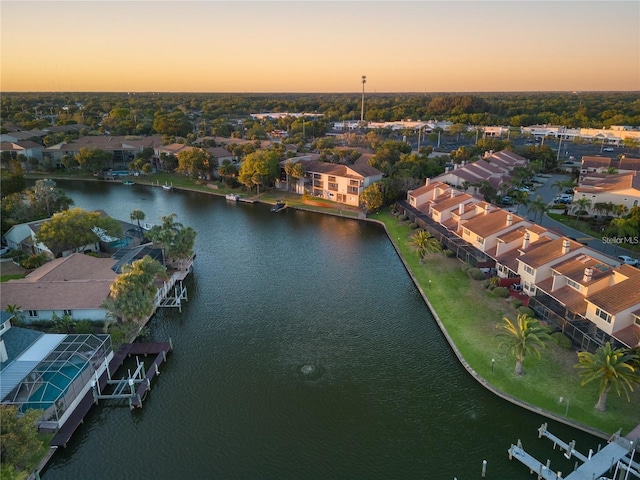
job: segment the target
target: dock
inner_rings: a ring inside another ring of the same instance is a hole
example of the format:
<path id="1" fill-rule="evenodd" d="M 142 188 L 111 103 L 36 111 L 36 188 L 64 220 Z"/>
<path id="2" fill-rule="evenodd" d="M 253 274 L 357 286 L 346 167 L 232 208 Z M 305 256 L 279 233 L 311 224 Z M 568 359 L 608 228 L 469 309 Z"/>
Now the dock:
<path id="1" fill-rule="evenodd" d="M 611 478 L 617 478 L 618 471 L 624 471 L 629 479 L 634 478 L 640 478 L 640 466 L 634 460 L 636 445 L 631 441 L 617 434 L 613 435 L 606 446 L 595 453 L 590 450 L 586 456 L 575 450 L 575 441 L 566 443 L 548 431 L 546 422 L 538 430 L 539 438 L 546 437 L 552 441 L 554 449 L 558 446 L 565 451 L 564 455 L 568 460 L 573 456 L 583 464 L 575 467 L 574 471 L 563 477 L 561 472 L 554 472 L 551 468 L 550 461 L 544 464 L 525 451 L 519 439 L 516 445 L 512 444 L 508 451 L 509 459 L 516 459 L 528 467 L 531 473 L 537 475 L 537 480 L 592 480 L 601 478 L 607 472 L 615 472 Z M 630 474 L 635 477 L 628 476 Z"/>
<path id="2" fill-rule="evenodd" d="M 157 355 L 148 371 L 140 380 L 134 394 L 124 394 L 116 388 L 117 395 L 99 395 L 104 398 L 131 398 L 130 408 L 141 408 L 144 398 L 151 387 L 151 378 L 155 375 L 159 375 L 159 365 L 166 360 L 166 354 L 172 350 L 171 342 L 157 342 L 155 343 L 133 343 L 121 345 L 110 361 L 108 367 L 98 379 L 92 389 L 89 389 L 69 417 L 51 440 L 50 446 L 57 448 L 66 446 L 71 437 L 75 432 L 93 405 L 98 403 L 95 391 L 102 392 L 109 383 L 115 383 L 111 379 L 111 372 L 116 372 L 122 365 L 127 357 L 134 355 L 145 355 L 153 354 Z M 123 380 L 129 384 L 131 379 Z"/>

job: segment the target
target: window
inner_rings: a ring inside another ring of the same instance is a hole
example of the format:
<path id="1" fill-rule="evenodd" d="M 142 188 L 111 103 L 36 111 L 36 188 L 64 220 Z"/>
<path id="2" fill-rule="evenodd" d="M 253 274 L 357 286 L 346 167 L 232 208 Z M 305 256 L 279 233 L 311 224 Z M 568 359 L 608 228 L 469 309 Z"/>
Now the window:
<path id="1" fill-rule="evenodd" d="M 580 285 L 576 282 L 570 279 L 567 279 L 567 284 L 571 287 L 579 291 L 580 289 Z"/>
<path id="2" fill-rule="evenodd" d="M 38 312 L 35 310 L 29 310 L 28 312 L 28 316 L 31 317 L 38 317 Z"/>
<path id="3" fill-rule="evenodd" d="M 73 316 L 72 315 L 72 310 L 63 310 L 63 315 Z"/>
<path id="4" fill-rule="evenodd" d="M 534 269 L 531 267 L 525 264 L 524 267 L 525 272 L 531 275 L 535 274 L 534 273 Z"/>
<path id="5" fill-rule="evenodd" d="M 599 308 L 596 308 L 596 316 L 604 320 L 608 323 L 611 323 L 611 315 Z"/>
<path id="6" fill-rule="evenodd" d="M 476 238 L 476 241 L 481 244 L 484 244 L 484 238 L 478 235 Z"/>
<path id="7" fill-rule="evenodd" d="M 349 183 L 350 186 L 356 187 L 356 188 L 360 186 L 360 182 L 357 180 L 350 180 Z"/>

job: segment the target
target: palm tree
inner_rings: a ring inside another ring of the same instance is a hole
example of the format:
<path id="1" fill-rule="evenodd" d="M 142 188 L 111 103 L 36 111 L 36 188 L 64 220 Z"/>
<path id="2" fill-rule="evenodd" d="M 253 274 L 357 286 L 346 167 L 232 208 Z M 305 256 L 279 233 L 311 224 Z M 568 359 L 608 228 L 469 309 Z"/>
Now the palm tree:
<path id="1" fill-rule="evenodd" d="M 505 345 L 516 358 L 516 363 L 514 373 L 520 377 L 522 374 L 522 368 L 523 362 L 527 354 L 533 354 L 540 358 L 540 350 L 546 347 L 545 343 L 551 339 L 548 328 L 542 325 L 535 319 L 525 314 L 519 314 L 515 323 L 505 316 L 502 323 L 498 324 L 496 327 L 502 331 L 498 335 L 504 338 L 501 347 Z"/>
<path id="2" fill-rule="evenodd" d="M 626 205 L 622 204 L 617 204 L 613 206 L 612 212 L 618 217 L 620 217 L 624 215 L 628 212 L 628 208 Z"/>
<path id="3" fill-rule="evenodd" d="M 137 221 L 137 225 L 140 233 L 141 241 L 144 236 L 140 222 L 144 220 L 146 216 L 145 215 L 145 214 L 142 210 L 136 209 L 130 213 L 130 219 L 133 221 Z"/>
<path id="4" fill-rule="evenodd" d="M 595 409 L 605 413 L 607 397 L 612 386 L 620 397 L 622 390 L 630 401 L 629 392 L 633 391 L 633 385 L 640 383 L 640 376 L 638 371 L 633 365 L 638 359 L 637 355 L 628 349 L 614 348 L 608 343 L 598 348 L 595 353 L 583 352 L 578 353 L 579 363 L 574 366 L 581 370 L 579 374 L 582 379 L 581 385 L 583 386 L 595 380 L 599 381 L 599 397 Z"/>
<path id="5" fill-rule="evenodd" d="M 427 253 L 434 253 L 439 251 L 442 249 L 441 245 L 437 239 L 433 235 L 427 231 L 423 230 L 418 230 L 413 234 L 411 244 L 416 247 L 421 262 L 423 261 L 424 257 Z"/>
<path id="6" fill-rule="evenodd" d="M 533 220 L 535 224 L 539 212 L 540 216 L 540 222 L 541 222 L 544 214 L 548 209 L 548 205 L 543 201 L 540 195 L 537 195 L 535 200 L 529 202 L 527 213 L 533 213 Z"/>
<path id="7" fill-rule="evenodd" d="M 13 315 L 12 322 L 13 326 L 19 326 L 23 324 L 25 317 L 23 310 L 22 312 L 22 307 L 15 304 L 8 304 L 6 307 L 6 312 Z"/>
<path id="8" fill-rule="evenodd" d="M 591 200 L 585 197 L 582 197 L 574 202 L 572 209 L 576 214 L 576 224 L 580 219 L 581 214 L 586 213 L 591 206 Z"/>
<path id="9" fill-rule="evenodd" d="M 519 208 L 522 204 L 524 207 L 528 207 L 530 201 L 528 193 L 525 191 L 515 191 L 513 195 L 516 205 L 516 216 L 517 214 L 518 216 Z"/>

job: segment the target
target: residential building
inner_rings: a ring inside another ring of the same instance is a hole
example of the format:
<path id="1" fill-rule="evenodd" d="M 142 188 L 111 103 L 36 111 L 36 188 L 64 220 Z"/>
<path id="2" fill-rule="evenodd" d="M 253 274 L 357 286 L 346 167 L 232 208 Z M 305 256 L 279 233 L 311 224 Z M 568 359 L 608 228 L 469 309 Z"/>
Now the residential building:
<path id="1" fill-rule="evenodd" d="M 277 184 L 277 188 L 286 188 L 287 181 L 284 165 L 289 162 L 300 163 L 304 165 L 306 175 L 304 179 L 299 179 L 297 183 L 289 179 L 289 187 L 300 193 L 306 191 L 317 197 L 352 206 L 360 207 L 360 195 L 363 189 L 382 179 L 383 173 L 365 163 L 357 163 L 350 165 L 346 165 L 324 162 L 314 159 L 315 156 L 308 155 L 289 159 L 280 162 L 281 174 Z"/>
<path id="2" fill-rule="evenodd" d="M 91 387 L 92 382 L 104 372 L 113 356 L 110 335 L 76 334 L 71 335 L 59 334 L 45 334 L 34 330 L 11 326 L 12 314 L 2 311 L 0 327 L 0 403 L 15 405 L 22 413 L 28 409 L 39 409 L 44 411 L 38 420 L 38 427 L 48 431 L 56 431 L 65 423 Z"/>
<path id="3" fill-rule="evenodd" d="M 592 208 L 598 203 L 611 203 L 615 205 L 624 205 L 629 210 L 634 207 L 640 205 L 640 172 L 635 171 L 630 173 L 616 174 L 590 173 L 585 175 L 581 180 L 580 185 L 574 188 L 574 203 L 583 197 L 587 199 L 591 202 L 591 207 L 587 209 L 587 215 L 593 215 L 598 213 Z"/>
<path id="4" fill-rule="evenodd" d="M 0 145 L 0 152 L 9 152 L 13 160 L 16 159 L 19 155 L 23 155 L 28 158 L 32 158 L 41 161 L 43 158 L 43 154 L 44 146 L 30 140 L 23 140 L 25 141 L 11 142 L 2 142 Z M 29 165 L 23 165 L 23 168 L 28 169 Z"/>
<path id="5" fill-rule="evenodd" d="M 99 258 L 79 253 L 74 254 L 53 260 L 36 269 L 22 279 L 8 281 L 3 283 L 0 301 L 0 309 L 5 310 L 8 305 L 20 305 L 25 313 L 25 321 L 29 323 L 38 320 L 50 320 L 57 316 L 68 315 L 77 320 L 84 319 L 97 321 L 104 320 L 107 311 L 102 305 L 110 293 L 110 287 L 117 275 L 113 268 L 117 261 L 110 258 Z"/>
<path id="6" fill-rule="evenodd" d="M 61 166 L 61 160 L 64 155 L 76 155 L 82 148 L 97 149 L 113 154 L 112 161 L 104 167 L 111 168 L 128 168 L 129 163 L 134 160 L 136 154 L 143 152 L 145 148 L 156 149 L 162 145 L 162 137 L 158 135 L 145 137 L 115 136 L 84 136 L 69 143 L 65 142 L 44 149 L 44 157 L 50 159 L 57 166 Z"/>

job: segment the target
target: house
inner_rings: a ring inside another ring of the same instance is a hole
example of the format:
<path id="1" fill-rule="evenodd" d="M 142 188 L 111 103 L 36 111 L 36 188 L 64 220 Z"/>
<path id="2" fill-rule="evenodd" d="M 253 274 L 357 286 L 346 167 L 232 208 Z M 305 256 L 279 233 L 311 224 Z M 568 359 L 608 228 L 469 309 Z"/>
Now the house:
<path id="1" fill-rule="evenodd" d="M 482 212 L 462 222 L 461 221 L 462 238 L 469 243 L 481 251 L 486 253 L 497 247 L 499 235 L 506 234 L 521 227 L 531 226 L 531 222 L 527 221 L 523 218 L 505 210 L 498 208 L 492 207 L 492 205 L 485 202 L 484 208 Z"/>
<path id="2" fill-rule="evenodd" d="M 101 306 L 110 293 L 110 287 L 117 275 L 113 268 L 117 261 L 110 258 L 99 258 L 79 253 L 74 254 L 53 260 L 36 269 L 22 279 L 8 281 L 3 283 L 0 301 L 0 309 L 5 310 L 8 305 L 20 305 L 25 313 L 27 324 L 36 320 L 50 320 L 57 316 L 68 315 L 77 320 L 84 319 L 97 321 L 104 320 L 107 310 Z"/>
<path id="3" fill-rule="evenodd" d="M 487 152 L 481 160 L 466 164 L 457 165 L 452 169 L 434 178 L 433 180 L 449 184 L 458 187 L 462 187 L 466 185 L 473 186 L 477 185 L 483 182 L 487 182 L 494 188 L 499 191 L 504 184 L 510 182 L 510 174 L 516 166 L 526 166 L 528 162 L 525 158 L 507 150 L 497 152 Z"/>
<path id="4" fill-rule="evenodd" d="M 162 137 L 158 135 L 145 137 L 121 136 L 83 136 L 71 142 L 62 142 L 58 144 L 44 149 L 44 157 L 50 159 L 55 166 L 60 166 L 62 157 L 66 155 L 75 156 L 82 148 L 97 149 L 113 154 L 112 161 L 104 167 L 110 168 L 119 167 L 126 168 L 136 155 L 143 152 L 145 148 L 155 149 L 162 145 Z"/>
<path id="5" fill-rule="evenodd" d="M 2 311 L 0 329 L 0 403 L 15 405 L 22 413 L 28 409 L 41 409 L 43 413 L 38 420 L 38 427 L 50 431 L 58 430 L 70 416 L 91 387 L 92 382 L 104 372 L 113 356 L 110 335 L 76 334 L 72 335 L 58 334 L 45 334 L 34 330 L 12 326 L 11 321 L 13 314 Z"/>
<path id="6" fill-rule="evenodd" d="M 589 296 L 585 299 L 586 303 L 586 311 L 584 316 L 601 330 L 617 338 L 630 347 L 640 347 L 640 287 L 640 269 L 624 264 L 614 270 L 610 278 L 610 285 Z"/>
<path id="7" fill-rule="evenodd" d="M 624 205 L 629 210 L 634 207 L 640 205 L 640 172 L 630 172 L 632 173 L 612 174 L 592 173 L 588 174 L 583 177 L 579 186 L 574 188 L 574 195 L 573 204 L 581 198 L 587 198 L 591 203 L 591 208 L 586 210 L 588 215 L 596 213 L 593 209 L 594 205 L 598 203 L 611 203 L 615 205 Z"/>
<path id="8" fill-rule="evenodd" d="M 313 196 L 356 207 L 360 207 L 360 195 L 363 189 L 382 179 L 382 172 L 362 162 L 349 165 L 336 164 L 324 162 L 317 160 L 317 155 L 309 155 L 288 159 L 280 162 L 281 174 L 276 186 L 280 188 L 286 188 L 286 181 L 285 164 L 290 162 L 303 164 L 307 177 L 298 180 L 292 187 L 299 193 L 309 191 Z"/>
<path id="9" fill-rule="evenodd" d="M 23 140 L 25 141 L 11 142 L 2 142 L 0 145 L 0 152 L 9 152 L 12 159 L 16 159 L 18 155 L 23 155 L 28 158 L 33 158 L 39 161 L 43 160 L 43 154 L 44 146 L 29 140 Z M 26 169 L 29 166 L 23 165 Z"/>
<path id="10" fill-rule="evenodd" d="M 225 160 L 235 163 L 236 159 L 233 154 L 226 149 L 222 147 L 210 147 L 205 150 L 211 155 L 211 159 L 210 163 L 212 168 L 216 168 L 222 165 Z"/>

